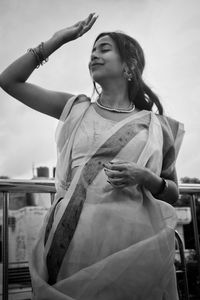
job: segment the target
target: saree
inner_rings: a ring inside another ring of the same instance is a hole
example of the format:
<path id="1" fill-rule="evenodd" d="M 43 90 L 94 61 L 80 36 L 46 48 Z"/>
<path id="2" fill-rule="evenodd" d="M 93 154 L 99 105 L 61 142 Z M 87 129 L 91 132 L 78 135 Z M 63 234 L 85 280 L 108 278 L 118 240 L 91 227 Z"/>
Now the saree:
<path id="1" fill-rule="evenodd" d="M 169 204 L 154 198 L 150 192 L 142 186 L 136 185 L 120 189 L 113 188 L 107 181 L 103 166 L 105 162 L 123 160 L 137 163 L 140 167 L 147 167 L 157 174 L 168 175 L 174 172 L 175 162 L 180 146 L 184 131 L 182 126 L 179 122 L 156 115 L 152 112 L 143 110 L 113 124 L 112 128 L 102 133 L 97 142 L 87 154 L 73 177 L 71 175 L 71 161 L 74 138 L 79 127 L 91 105 L 90 99 L 83 95 L 70 99 L 65 106 L 57 132 L 58 159 L 56 171 L 56 187 L 57 191 L 54 202 L 46 217 L 30 259 L 30 267 L 34 300 L 129 300 L 178 300 L 174 262 L 175 251 L 174 230 L 177 220 L 174 208 Z"/>

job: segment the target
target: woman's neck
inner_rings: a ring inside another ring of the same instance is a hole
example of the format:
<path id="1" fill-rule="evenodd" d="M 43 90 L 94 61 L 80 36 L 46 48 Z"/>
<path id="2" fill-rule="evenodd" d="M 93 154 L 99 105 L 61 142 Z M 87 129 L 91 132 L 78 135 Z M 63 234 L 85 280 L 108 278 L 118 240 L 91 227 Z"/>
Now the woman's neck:
<path id="1" fill-rule="evenodd" d="M 123 84 L 119 84 L 115 82 L 114 81 L 114 85 L 110 84 L 106 86 L 102 87 L 102 92 L 100 97 L 101 99 L 101 103 L 105 105 L 105 106 L 117 108 L 119 107 L 122 108 L 126 108 L 130 105 L 130 101 L 128 95 L 127 85 Z"/>

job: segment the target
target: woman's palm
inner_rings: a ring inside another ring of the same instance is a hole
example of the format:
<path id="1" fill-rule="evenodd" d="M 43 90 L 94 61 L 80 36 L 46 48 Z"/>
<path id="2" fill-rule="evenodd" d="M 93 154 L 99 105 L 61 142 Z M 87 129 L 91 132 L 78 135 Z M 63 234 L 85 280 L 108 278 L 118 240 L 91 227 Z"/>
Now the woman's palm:
<path id="1" fill-rule="evenodd" d="M 89 15 L 85 20 L 77 22 L 77 23 L 72 26 L 65 28 L 61 30 L 56 33 L 58 35 L 62 38 L 63 43 L 66 43 L 72 40 L 74 40 L 86 33 L 88 31 L 89 31 L 95 22 L 98 16 L 94 16 L 96 15 L 93 13 Z"/>

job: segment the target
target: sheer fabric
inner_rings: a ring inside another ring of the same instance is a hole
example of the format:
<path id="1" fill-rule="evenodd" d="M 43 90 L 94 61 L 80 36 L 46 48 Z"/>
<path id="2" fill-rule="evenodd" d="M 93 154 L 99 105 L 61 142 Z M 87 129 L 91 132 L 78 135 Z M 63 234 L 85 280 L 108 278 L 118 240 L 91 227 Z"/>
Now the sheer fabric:
<path id="1" fill-rule="evenodd" d="M 30 261 L 32 281 L 34 294 L 33 299 L 64 300 L 74 299 L 89 300 L 174 300 L 178 299 L 176 288 L 174 264 L 175 245 L 174 240 L 174 230 L 176 223 L 176 214 L 172 206 L 153 197 L 149 191 L 138 185 L 119 190 L 113 188 L 107 181 L 103 168 L 103 164 L 108 161 L 121 160 L 132 161 L 141 166 L 149 168 L 158 175 L 164 172 L 173 172 L 175 160 L 179 149 L 183 134 L 182 125 L 174 120 L 160 120 L 154 113 L 147 111 L 141 111 L 119 122 L 113 123 L 112 127 L 104 131 L 92 149 L 86 156 L 72 180 L 70 171 L 71 167 L 72 149 L 76 133 L 90 106 L 90 99 L 84 96 L 79 96 L 71 99 L 67 104 L 61 117 L 61 123 L 58 127 L 57 135 L 58 157 L 56 180 L 57 193 L 53 204 L 46 218 Z M 164 151 L 163 146 L 169 150 Z"/>
<path id="2" fill-rule="evenodd" d="M 99 144 L 99 137 L 101 137 L 102 133 L 103 132 L 107 131 L 112 128 L 112 126 L 117 122 L 112 120 L 104 118 L 97 113 L 92 105 L 90 105 L 81 124 L 77 130 L 74 140 L 72 149 L 71 162 L 71 166 L 72 170 L 73 168 L 81 165 L 84 160 L 86 155 L 88 155 L 91 150 L 94 146 L 94 145 Z"/>

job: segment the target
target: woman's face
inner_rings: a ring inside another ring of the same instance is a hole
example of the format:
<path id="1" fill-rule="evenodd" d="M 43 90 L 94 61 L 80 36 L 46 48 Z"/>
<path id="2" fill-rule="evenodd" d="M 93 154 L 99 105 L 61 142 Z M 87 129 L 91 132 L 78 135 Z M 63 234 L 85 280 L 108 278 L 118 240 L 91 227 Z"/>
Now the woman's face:
<path id="1" fill-rule="evenodd" d="M 113 40 L 107 35 L 98 39 L 95 44 L 93 48 L 89 65 L 90 72 L 93 79 L 95 81 L 100 84 L 106 80 L 111 79 L 118 79 L 123 77 L 124 65 L 121 60 L 118 50 Z"/>

